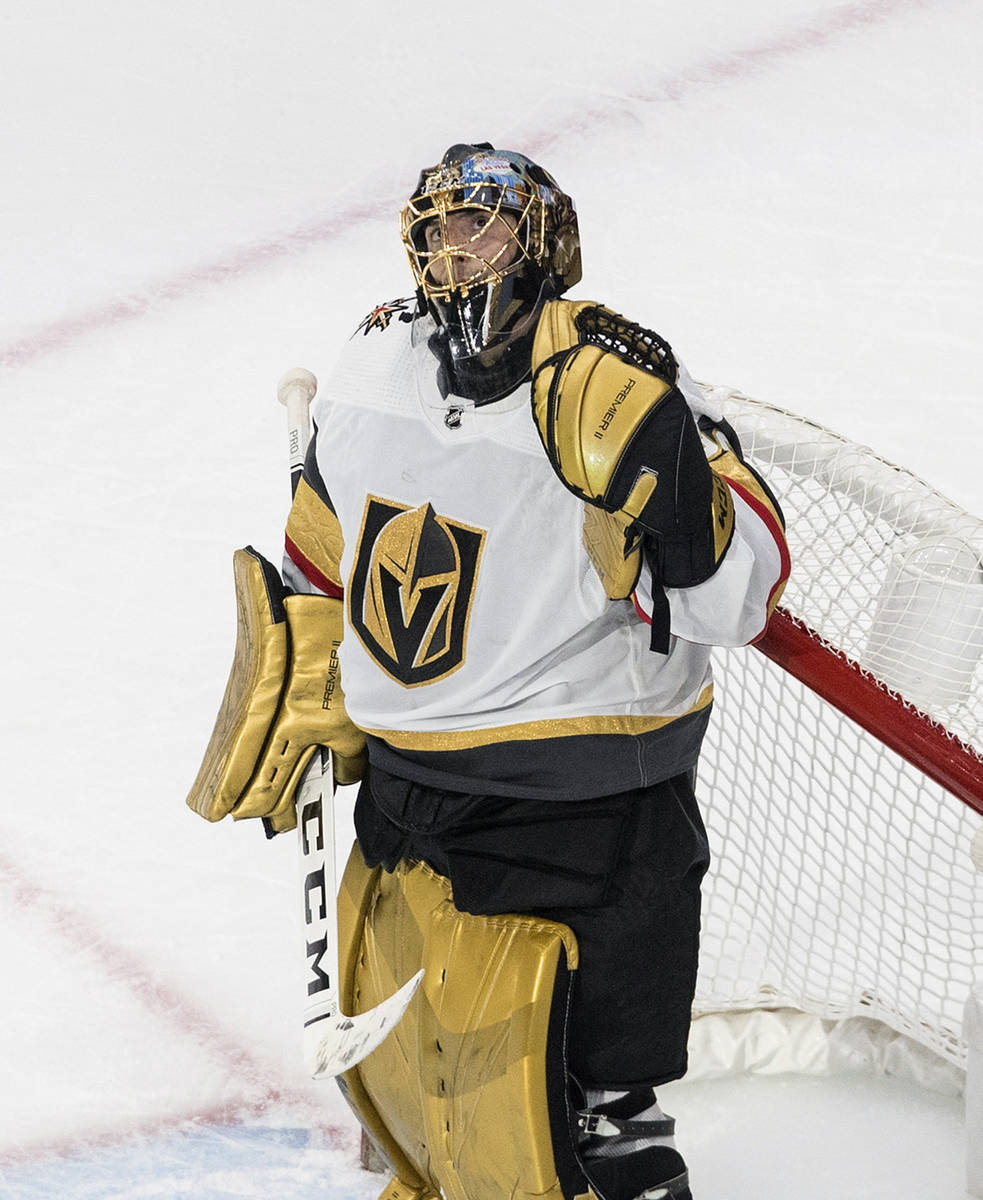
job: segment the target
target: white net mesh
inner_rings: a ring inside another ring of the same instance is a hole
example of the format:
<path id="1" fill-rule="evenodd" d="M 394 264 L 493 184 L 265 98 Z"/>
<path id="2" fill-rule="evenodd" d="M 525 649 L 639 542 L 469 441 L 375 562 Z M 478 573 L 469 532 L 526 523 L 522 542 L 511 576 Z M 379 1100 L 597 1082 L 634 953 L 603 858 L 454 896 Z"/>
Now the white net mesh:
<path id="1" fill-rule="evenodd" d="M 715 860 L 706 888 L 702 961 L 696 1011 L 790 1006 L 828 1018 L 872 1016 L 961 1066 L 967 1053 L 961 1037 L 963 1007 L 974 977 L 983 980 L 983 876 L 975 869 L 969 850 L 982 818 L 753 648 L 716 654 L 717 700 L 698 780 Z M 746 458 L 763 473 L 785 511 L 793 569 L 781 607 L 816 632 L 832 653 L 846 656 L 902 697 L 896 705 L 916 707 L 965 743 L 972 754 L 983 754 L 983 569 L 983 522 L 959 509 L 912 475 L 808 421 L 723 389 L 707 389 L 739 434 Z"/>

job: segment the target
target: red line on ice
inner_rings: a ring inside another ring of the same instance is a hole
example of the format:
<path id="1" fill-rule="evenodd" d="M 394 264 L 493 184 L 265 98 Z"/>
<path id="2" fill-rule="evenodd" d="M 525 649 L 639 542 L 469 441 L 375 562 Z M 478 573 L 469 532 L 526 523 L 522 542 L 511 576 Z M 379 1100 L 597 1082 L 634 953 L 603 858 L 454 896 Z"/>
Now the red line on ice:
<path id="1" fill-rule="evenodd" d="M 693 86 L 730 78 L 745 78 L 773 65 L 782 59 L 821 48 L 843 35 L 859 31 L 909 9 L 914 10 L 934 6 L 937 0 L 861 0 L 861 2 L 849 4 L 758 44 L 720 57 L 682 73 L 679 78 L 648 91 L 636 93 L 637 98 L 649 100 L 677 99 Z"/>
<path id="2" fill-rule="evenodd" d="M 330 217 L 317 219 L 280 238 L 245 246 L 225 256 L 196 266 L 163 281 L 151 283 L 118 300 L 57 321 L 0 348 L 0 366 L 20 366 L 70 347 L 85 336 L 142 317 L 163 303 L 181 299 L 207 287 L 222 284 L 323 243 L 330 242 L 363 221 L 390 217 L 402 201 L 396 197 L 370 205 L 352 206 Z M 939 0 L 862 0 L 842 7 L 764 41 L 688 68 L 651 88 L 628 92 L 627 99 L 647 103 L 678 101 L 694 89 L 743 79 L 799 54 L 820 49 L 841 36 L 856 32 L 906 11 L 935 6 Z M 523 148 L 534 155 L 568 137 L 571 128 L 584 129 L 617 122 L 620 102 L 580 111 L 561 127 L 535 132 L 523 139 Z"/>
<path id="3" fill-rule="evenodd" d="M 54 322 L 31 334 L 0 347 L 0 366 L 22 366 L 45 355 L 63 350 L 88 335 L 142 317 L 162 304 L 183 298 L 211 286 L 234 282 L 241 276 L 266 267 L 279 260 L 302 252 L 313 245 L 333 240 L 361 222 L 393 215 L 393 205 L 378 204 L 353 206 L 332 216 L 314 220 L 294 231 L 279 238 L 244 246 L 218 259 L 192 267 L 166 280 L 149 284 L 118 300 Z"/>
<path id="4" fill-rule="evenodd" d="M 24 1142 L 7 1149 L 0 1148 L 0 1171 L 39 1162 L 44 1159 L 77 1155 L 112 1149 L 132 1140 L 163 1137 L 184 1127 L 235 1126 L 243 1123 L 243 1118 L 251 1115 L 262 1116 L 265 1105 L 249 1102 L 244 1098 L 208 1108 L 191 1109 L 164 1117 L 135 1120 L 126 1125 L 115 1123 L 106 1129 L 94 1127 L 53 1139 Z M 320 1124 L 315 1106 L 309 1103 L 309 1128 L 322 1136 L 330 1148 L 347 1150 L 354 1154 L 358 1145 L 358 1133 L 338 1127 Z"/>
<path id="5" fill-rule="evenodd" d="M 627 91 L 623 99 L 645 103 L 679 102 L 693 91 L 751 77 L 800 54 L 821 49 L 837 39 L 872 26 L 909 10 L 936 7 L 940 0 L 860 0 L 814 18 L 758 43 L 691 66 L 649 87 Z M 571 114 L 571 121 L 562 128 L 547 130 L 524 140 L 524 148 L 533 156 L 568 139 L 571 128 L 588 131 L 617 117 L 623 98 L 617 98 L 608 105 L 603 104 Z"/>
<path id="6" fill-rule="evenodd" d="M 141 1122 L 110 1132 L 80 1133 L 53 1143 L 30 1144 L 22 1149 L 0 1150 L 0 1166 L 53 1153 L 67 1153 L 81 1145 L 109 1145 L 149 1129 L 162 1130 L 192 1120 L 202 1123 L 232 1122 L 242 1112 L 260 1113 L 271 1105 L 300 1106 L 311 1110 L 315 1125 L 318 1117 L 309 1094 L 280 1075 L 276 1065 L 256 1057 L 192 1000 L 155 974 L 141 957 L 117 943 L 76 908 L 62 903 L 50 892 L 28 878 L 24 871 L 6 854 L 0 852 L 0 885 L 6 885 L 15 906 L 45 920 L 54 932 L 76 953 L 87 955 L 104 971 L 107 978 L 125 987 L 143 1009 L 182 1036 L 191 1038 L 207 1056 L 219 1062 L 241 1085 L 241 1095 L 221 1105 L 187 1112 L 181 1116 Z M 324 1134 L 339 1145 L 348 1139 L 343 1130 L 323 1125 Z"/>

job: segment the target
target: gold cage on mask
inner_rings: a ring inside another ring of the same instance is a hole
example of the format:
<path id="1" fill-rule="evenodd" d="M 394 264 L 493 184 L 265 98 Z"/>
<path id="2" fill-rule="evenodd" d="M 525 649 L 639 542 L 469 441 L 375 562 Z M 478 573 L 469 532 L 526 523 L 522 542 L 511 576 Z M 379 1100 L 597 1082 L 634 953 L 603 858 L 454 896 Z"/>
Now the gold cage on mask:
<path id="1" fill-rule="evenodd" d="M 401 234 L 415 281 L 428 300 L 446 300 L 453 294 L 466 297 L 471 289 L 502 279 L 530 260 L 540 264 L 544 261 L 546 236 L 546 206 L 540 197 L 486 182 L 474 185 L 439 188 L 419 194 L 409 201 L 401 213 Z M 453 214 L 468 212 L 486 214 L 486 218 L 468 238 L 456 241 L 449 235 L 448 222 Z M 489 232 L 499 226 L 505 234 L 501 242 L 488 257 L 480 252 L 478 244 Z M 438 248 L 428 248 L 428 228 L 433 221 L 439 228 Z M 463 276 L 460 265 L 462 260 L 466 264 Z M 508 251 L 515 251 L 514 257 L 508 257 Z"/>

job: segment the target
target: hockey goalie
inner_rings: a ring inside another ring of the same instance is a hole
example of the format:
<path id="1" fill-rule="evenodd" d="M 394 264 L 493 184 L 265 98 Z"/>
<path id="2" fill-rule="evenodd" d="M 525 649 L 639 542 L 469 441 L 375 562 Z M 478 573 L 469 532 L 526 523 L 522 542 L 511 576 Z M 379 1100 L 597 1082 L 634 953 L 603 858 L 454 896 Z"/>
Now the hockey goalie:
<path id="1" fill-rule="evenodd" d="M 457 144 L 422 175 L 400 218 L 416 295 L 377 306 L 359 325 L 314 406 L 314 433 L 289 517 L 282 575 L 253 551 L 236 557 L 240 622 L 249 625 L 250 661 L 237 663 L 190 805 L 208 819 L 262 817 L 277 831 L 295 824 L 293 789 L 315 745 L 330 747 L 341 782 L 360 781 L 355 807 L 356 840 L 338 899 L 344 1011 L 364 1011 L 423 967 L 423 983 L 393 1034 L 340 1080 L 347 1098 L 394 1171 L 386 1200 L 691 1200 L 689 1174 L 656 1089 L 683 1075 L 698 956 L 701 882 L 710 859 L 696 794 L 696 765 L 712 708 L 711 647 L 748 644 L 762 633 L 789 574 L 782 515 L 765 482 L 743 462 L 737 438 L 660 337 L 597 302 L 563 298 L 582 274 L 575 206 L 547 172 L 524 155 L 483 144 Z"/>

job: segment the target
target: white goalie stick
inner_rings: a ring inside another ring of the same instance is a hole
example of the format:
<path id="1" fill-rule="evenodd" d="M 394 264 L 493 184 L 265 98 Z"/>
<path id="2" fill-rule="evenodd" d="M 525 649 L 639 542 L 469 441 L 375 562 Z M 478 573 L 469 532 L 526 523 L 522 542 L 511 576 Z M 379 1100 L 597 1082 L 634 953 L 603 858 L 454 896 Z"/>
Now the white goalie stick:
<path id="1" fill-rule="evenodd" d="M 349 1017 L 341 1012 L 339 994 L 339 956 L 334 819 L 334 784 L 330 750 L 322 747 L 317 750 L 303 774 L 295 796 L 308 970 L 305 987 L 303 1052 L 305 1064 L 314 1078 L 330 1078 L 356 1065 L 376 1048 L 402 1017 L 423 976 L 422 970 L 374 1009 Z M 310 437 L 309 406 L 318 386 L 313 373 L 300 368 L 286 372 L 277 385 L 278 400 L 287 407 L 292 491 L 297 490 Z"/>

